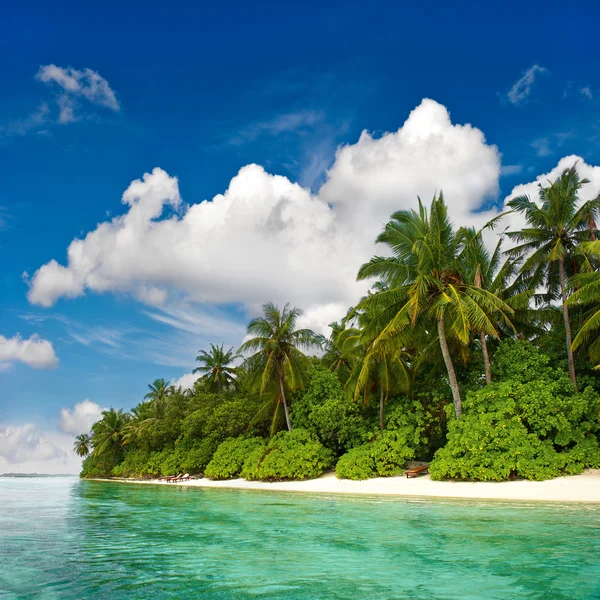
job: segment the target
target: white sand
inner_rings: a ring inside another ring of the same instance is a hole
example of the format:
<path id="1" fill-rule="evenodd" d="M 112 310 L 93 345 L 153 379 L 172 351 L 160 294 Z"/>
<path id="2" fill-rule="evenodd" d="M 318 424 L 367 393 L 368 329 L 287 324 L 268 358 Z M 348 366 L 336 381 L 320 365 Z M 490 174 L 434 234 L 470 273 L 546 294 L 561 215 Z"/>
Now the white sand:
<path id="1" fill-rule="evenodd" d="M 338 480 L 332 472 L 314 480 L 287 482 L 253 482 L 240 479 L 224 481 L 214 481 L 207 479 L 199 479 L 176 483 L 168 483 L 156 480 L 139 481 L 127 480 L 118 480 L 130 483 L 176 485 L 190 487 L 247 489 L 328 494 L 346 494 L 481 499 L 556 502 L 593 502 L 600 503 L 600 470 L 587 470 L 584 474 L 543 481 L 477 482 L 450 482 L 432 481 L 429 475 L 408 479 L 404 476 L 385 478 L 378 478 L 362 481 Z"/>

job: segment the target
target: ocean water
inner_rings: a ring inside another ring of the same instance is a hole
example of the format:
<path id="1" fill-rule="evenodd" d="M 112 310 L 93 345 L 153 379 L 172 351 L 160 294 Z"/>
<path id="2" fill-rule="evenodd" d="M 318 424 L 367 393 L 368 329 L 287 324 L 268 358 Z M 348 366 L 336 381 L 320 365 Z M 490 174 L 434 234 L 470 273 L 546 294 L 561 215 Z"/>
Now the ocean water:
<path id="1" fill-rule="evenodd" d="M 427 500 L 329 496 L 89 482 L 71 478 L 52 479 L 0 479 L 0 599 L 160 599 L 164 598 L 235 599 L 257 598 L 332 599 L 489 600 L 535 599 L 554 600 L 600 599 L 600 505 L 571 505 Z"/>

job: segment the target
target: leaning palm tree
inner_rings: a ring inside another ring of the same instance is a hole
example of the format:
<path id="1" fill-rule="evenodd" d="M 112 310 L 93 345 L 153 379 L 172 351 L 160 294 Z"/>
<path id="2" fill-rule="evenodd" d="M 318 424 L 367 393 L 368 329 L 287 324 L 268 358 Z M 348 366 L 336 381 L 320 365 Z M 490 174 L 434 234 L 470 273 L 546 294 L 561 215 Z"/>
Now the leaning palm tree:
<path id="1" fill-rule="evenodd" d="M 525 195 L 514 198 L 508 204 L 513 210 L 524 214 L 528 227 L 521 230 L 507 233 L 510 238 L 516 241 L 519 245 L 508 251 L 509 256 L 524 258 L 519 278 L 529 281 L 531 287 L 543 285 L 546 290 L 545 301 L 561 300 L 566 339 L 569 374 L 576 389 L 577 385 L 572 346 L 572 335 L 568 304 L 568 280 L 585 266 L 585 256 L 580 249 L 580 244 L 594 238 L 596 234 L 595 225 L 595 216 L 600 208 L 600 197 L 579 205 L 579 191 L 589 180 L 580 178 L 575 165 L 566 170 L 552 183 L 546 187 L 540 184 L 538 190 L 539 202 L 535 202 Z"/>
<path id="2" fill-rule="evenodd" d="M 91 445 L 91 436 L 88 434 L 81 434 L 76 437 L 74 444 L 74 450 L 77 455 L 81 457 L 86 457 L 90 453 Z"/>
<path id="3" fill-rule="evenodd" d="M 94 448 L 93 453 L 96 457 L 109 452 L 115 453 L 123 448 L 125 429 L 130 419 L 130 415 L 121 409 L 116 410 L 112 409 L 102 412 L 102 419 L 92 426 L 92 443 Z"/>
<path id="4" fill-rule="evenodd" d="M 373 347 L 387 343 L 407 329 L 424 322 L 426 330 L 436 327 L 438 340 L 451 387 L 456 417 L 460 417 L 462 413 L 461 395 L 448 343 L 449 337 L 464 347 L 469 343 L 473 333 L 482 333 L 494 337 L 498 337 L 497 322 L 502 321 L 509 324 L 513 310 L 501 299 L 491 292 L 466 280 L 463 254 L 464 242 L 455 232 L 449 220 L 442 193 L 434 197 L 428 211 L 419 199 L 419 212 L 413 210 L 396 212 L 376 241 L 390 247 L 393 257 L 375 257 L 359 269 L 358 279 L 377 278 L 387 283 L 382 290 L 363 299 L 357 308 L 376 314 L 374 322 L 379 323 L 379 331 L 373 342 Z"/>
<path id="5" fill-rule="evenodd" d="M 236 359 L 241 358 L 239 354 L 234 354 L 233 347 L 225 352 L 223 343 L 220 347 L 210 344 L 210 352 L 200 351 L 195 361 L 202 363 L 202 365 L 194 369 L 192 373 L 203 373 L 202 378 L 206 383 L 207 387 L 207 391 L 221 393 L 224 388 L 228 388 L 235 380 L 237 369 L 231 365 Z"/>
<path id="6" fill-rule="evenodd" d="M 352 388 L 355 400 L 362 396 L 364 404 L 368 403 L 369 397 L 375 395 L 379 397 L 379 413 L 380 429 L 385 430 L 385 405 L 391 393 L 409 390 L 411 376 L 409 372 L 410 359 L 405 349 L 405 338 L 395 337 L 392 344 L 389 340 L 373 345 L 374 337 L 370 323 L 371 319 L 367 313 L 354 314 L 359 326 L 346 329 L 342 341 L 344 355 L 352 360 L 354 366 L 347 381 L 346 386 Z"/>
<path id="7" fill-rule="evenodd" d="M 264 394 L 276 388 L 283 406 L 287 428 L 292 431 L 286 392 L 291 392 L 304 386 L 305 372 L 307 357 L 300 349 L 321 348 L 322 338 L 309 329 L 296 329 L 297 319 L 303 314 L 299 308 L 290 308 L 287 303 L 281 311 L 273 302 L 262 305 L 264 316 L 253 319 L 248 326 L 247 333 L 252 337 L 242 344 L 238 352 L 243 353 L 250 352 L 254 353 L 248 360 L 255 374 L 259 393 Z"/>

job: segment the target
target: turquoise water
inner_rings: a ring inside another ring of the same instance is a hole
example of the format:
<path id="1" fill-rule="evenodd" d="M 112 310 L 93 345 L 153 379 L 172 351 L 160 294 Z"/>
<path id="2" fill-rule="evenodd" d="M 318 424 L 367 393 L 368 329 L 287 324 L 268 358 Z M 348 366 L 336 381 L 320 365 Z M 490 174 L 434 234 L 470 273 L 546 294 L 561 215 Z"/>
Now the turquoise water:
<path id="1" fill-rule="evenodd" d="M 157 486 L 143 486 L 81 481 L 75 478 L 52 479 L 0 479 L 0 598 L 65 599 L 196 598 L 213 599 L 278 598 L 460 600 L 483 599 L 600 599 L 600 505 L 570 505 L 359 498 Z"/>

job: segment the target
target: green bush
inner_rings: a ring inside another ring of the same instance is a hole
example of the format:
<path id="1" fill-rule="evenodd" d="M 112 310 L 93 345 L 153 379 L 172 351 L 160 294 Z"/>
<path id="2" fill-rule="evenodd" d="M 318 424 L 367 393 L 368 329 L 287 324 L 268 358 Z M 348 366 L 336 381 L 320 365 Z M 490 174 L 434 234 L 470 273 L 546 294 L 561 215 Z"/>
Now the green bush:
<path id="1" fill-rule="evenodd" d="M 334 458 L 333 453 L 326 448 L 307 431 L 302 429 L 296 429 L 292 432 L 283 431 L 274 436 L 264 450 L 251 452 L 244 464 L 242 474 L 246 479 L 271 481 L 284 480 L 300 480 L 316 478 L 333 465 Z"/>
<path id="2" fill-rule="evenodd" d="M 357 403 L 347 396 L 343 391 L 337 376 L 322 366 L 313 366 L 305 394 L 295 399 L 292 405 L 292 421 L 295 427 L 305 429 L 313 433 L 324 446 L 339 455 L 362 442 L 368 430 Z"/>
<path id="3" fill-rule="evenodd" d="M 99 457 L 91 454 L 84 459 L 82 466 L 82 470 L 80 474 L 82 478 L 108 477 L 112 476 L 112 472 L 115 465 L 114 457 L 109 454 L 106 454 Z"/>
<path id="4" fill-rule="evenodd" d="M 215 451 L 218 445 L 218 441 L 210 438 L 206 438 L 201 440 L 197 440 L 191 445 L 184 445 L 183 457 L 180 464 L 180 471 L 186 473 L 197 475 L 203 474 Z"/>
<path id="5" fill-rule="evenodd" d="M 113 475 L 119 477 L 140 477 L 155 476 L 159 474 L 159 469 L 152 470 L 150 460 L 152 453 L 140 448 L 126 451 L 124 460 L 113 468 Z"/>
<path id="6" fill-rule="evenodd" d="M 354 448 L 339 458 L 336 467 L 336 476 L 341 479 L 362 480 L 372 478 L 377 476 L 374 459 L 371 455 L 371 444 L 366 444 Z"/>
<path id="7" fill-rule="evenodd" d="M 247 480 L 254 480 L 259 479 L 258 474 L 258 468 L 267 448 L 263 446 L 264 447 L 257 447 L 249 452 L 249 453 L 244 461 L 242 468 L 240 472 L 241 477 Z"/>
<path id="8" fill-rule="evenodd" d="M 248 457 L 253 451 L 258 450 L 264 451 L 266 444 L 262 438 L 229 438 L 220 444 L 205 470 L 205 476 L 216 480 L 230 479 L 240 475 L 245 462 Z"/>
<path id="9" fill-rule="evenodd" d="M 353 449 L 339 459 L 336 468 L 337 478 L 350 479 L 365 479 L 373 477 L 384 477 L 399 474 L 405 465 L 407 460 L 413 458 L 416 453 L 410 443 L 415 441 L 415 427 L 406 426 L 395 430 L 386 430 L 377 434 L 373 441 Z"/>
<path id="10" fill-rule="evenodd" d="M 496 375 L 507 379 L 495 382 L 478 391 L 469 393 L 463 403 L 463 416 L 458 420 L 449 418 L 448 444 L 436 452 L 429 469 L 433 479 L 502 480 L 520 477 L 533 480 L 542 480 L 565 474 L 581 473 L 585 467 L 600 466 L 600 450 L 596 433 L 600 430 L 599 415 L 600 403 L 597 395 L 590 386 L 580 393 L 575 392 L 567 373 L 550 367 L 548 359 L 534 346 L 526 342 L 509 341 L 500 345 L 494 361 Z"/>

